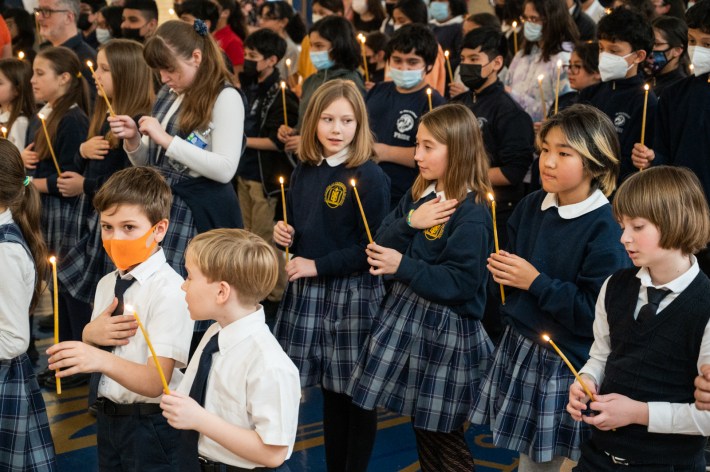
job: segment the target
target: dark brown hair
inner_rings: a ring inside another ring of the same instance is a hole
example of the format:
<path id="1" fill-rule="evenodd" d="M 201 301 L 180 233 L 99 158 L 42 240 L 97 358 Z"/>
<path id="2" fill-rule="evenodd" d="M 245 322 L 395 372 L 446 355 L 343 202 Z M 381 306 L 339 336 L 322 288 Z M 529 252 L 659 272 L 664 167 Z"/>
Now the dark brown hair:
<path id="1" fill-rule="evenodd" d="M 170 187 L 158 171 L 148 167 L 131 167 L 117 172 L 111 176 L 96 194 L 93 200 L 93 204 L 97 212 L 101 213 L 109 210 L 114 207 L 125 204 L 139 206 L 153 226 L 163 219 L 169 219 L 172 202 L 172 195 Z"/>
<path id="2" fill-rule="evenodd" d="M 577 27 L 569 12 L 564 0 L 526 0 L 524 5 L 528 3 L 532 4 L 540 17 L 543 21 L 542 40 L 540 47 L 542 58 L 545 62 L 549 61 L 550 57 L 562 51 L 562 44 L 565 42 L 575 43 L 579 38 L 579 32 Z M 523 54 L 528 55 L 532 53 L 532 48 L 536 43 L 525 40 L 524 45 Z"/>
<path id="3" fill-rule="evenodd" d="M 18 117 L 24 116 L 30 119 L 34 115 L 35 109 L 35 102 L 30 81 L 32 74 L 31 65 L 29 61 L 25 61 L 13 58 L 0 59 L 0 71 L 12 85 L 16 95 L 11 104 L 11 109 L 9 118 L 5 125 L 9 131 Z"/>

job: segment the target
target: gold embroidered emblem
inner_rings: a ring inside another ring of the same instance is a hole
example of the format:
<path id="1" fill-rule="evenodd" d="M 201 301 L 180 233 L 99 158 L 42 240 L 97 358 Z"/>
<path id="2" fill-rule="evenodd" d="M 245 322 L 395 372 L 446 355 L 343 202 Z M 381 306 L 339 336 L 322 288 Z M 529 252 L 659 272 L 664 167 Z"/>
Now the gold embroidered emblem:
<path id="1" fill-rule="evenodd" d="M 441 238 L 446 223 L 442 224 L 436 225 L 424 231 L 424 234 L 427 240 L 435 240 Z"/>
<path id="2" fill-rule="evenodd" d="M 327 187 L 324 196 L 324 200 L 328 207 L 332 208 L 336 208 L 340 206 L 344 203 L 345 197 L 347 192 L 346 187 L 343 183 L 339 182 L 334 182 Z"/>

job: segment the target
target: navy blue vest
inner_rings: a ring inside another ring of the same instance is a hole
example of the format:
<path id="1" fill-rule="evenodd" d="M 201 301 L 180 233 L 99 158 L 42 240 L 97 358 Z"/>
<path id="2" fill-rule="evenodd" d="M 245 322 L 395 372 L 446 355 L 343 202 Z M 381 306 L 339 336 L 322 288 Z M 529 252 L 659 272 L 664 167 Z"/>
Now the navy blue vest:
<path id="1" fill-rule="evenodd" d="M 10 224 L 0 225 L 0 243 L 8 242 L 20 244 L 25 250 L 32 261 L 33 259 L 31 252 L 23 236 L 19 227 L 15 222 Z"/>

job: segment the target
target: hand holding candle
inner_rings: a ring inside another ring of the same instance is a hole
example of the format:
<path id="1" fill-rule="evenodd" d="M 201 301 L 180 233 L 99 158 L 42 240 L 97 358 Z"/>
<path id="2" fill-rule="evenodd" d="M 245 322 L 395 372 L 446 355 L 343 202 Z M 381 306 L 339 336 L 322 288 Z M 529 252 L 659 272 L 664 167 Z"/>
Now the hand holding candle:
<path id="1" fill-rule="evenodd" d="M 284 224 L 288 225 L 287 214 L 287 210 L 285 194 L 284 183 L 284 177 L 279 177 L 282 200 L 283 218 Z M 288 262 L 289 256 L 289 247 L 285 246 L 286 259 Z"/>
<path id="2" fill-rule="evenodd" d="M 359 195 L 356 185 L 356 181 L 352 178 L 350 182 L 354 190 L 356 198 L 361 214 L 368 238 L 370 244 L 374 243 L 370 230 L 362 204 Z"/>
<path id="3" fill-rule="evenodd" d="M 560 79 L 561 75 L 562 63 L 561 59 L 557 61 L 556 68 L 556 88 L 555 97 L 554 110 L 554 114 L 558 113 L 559 96 L 560 84 Z"/>
<path id="4" fill-rule="evenodd" d="M 538 81 L 539 90 L 540 94 L 541 106 L 542 117 L 541 121 L 544 121 L 546 117 L 546 106 L 544 94 L 543 85 L 542 83 L 544 78 L 544 74 L 540 74 L 537 79 Z"/>
<path id="5" fill-rule="evenodd" d="M 432 90 L 429 86 L 426 90 L 426 95 L 427 93 L 429 111 L 432 111 L 433 108 L 432 103 Z"/>
<path id="6" fill-rule="evenodd" d="M 54 328 L 54 344 L 59 344 L 59 330 L 58 307 L 58 289 L 57 266 L 57 260 L 55 256 L 50 256 L 49 261 L 52 267 L 53 295 L 53 306 Z M 62 393 L 61 384 L 61 379 L 56 376 L 56 392 L 58 396 Z M 59 367 L 56 372 L 60 371 Z"/>
<path id="7" fill-rule="evenodd" d="M 100 81 L 96 77 L 96 75 L 94 70 L 92 61 L 88 60 L 86 63 L 91 72 L 94 79 L 107 105 L 109 112 L 111 117 L 117 116 L 116 115 L 106 94 L 105 90 L 102 85 Z"/>
<path id="8" fill-rule="evenodd" d="M 488 193 L 488 197 L 491 202 L 492 213 L 493 223 L 494 239 L 494 243 L 496 254 L 500 253 L 499 245 L 497 228 L 496 213 L 496 203 L 494 197 L 492 193 Z M 505 294 L 503 284 L 499 284 L 500 289 L 501 301 L 504 306 L 505 304 Z"/>
<path id="9" fill-rule="evenodd" d="M 41 122 L 44 132 L 45 137 L 47 142 L 47 145 L 54 163 L 58 176 L 61 175 L 61 170 L 59 166 L 57 158 L 55 154 L 45 122 L 45 117 L 42 113 L 38 113 L 38 116 Z"/>
<path id="10" fill-rule="evenodd" d="M 576 379 L 580 384 L 589 398 L 594 402 L 595 398 L 581 378 L 577 371 L 565 355 L 561 351 L 553 341 L 546 333 L 541 337 L 551 345 L 568 367 L 574 375 Z"/>
<path id="11" fill-rule="evenodd" d="M 144 327 L 134 308 L 129 305 L 125 305 L 125 310 L 133 313 L 133 317 L 134 317 L 145 339 L 147 345 L 150 351 L 159 374 L 161 381 L 163 385 L 163 390 L 165 394 L 169 394 L 170 392 L 162 367 L 155 352 L 147 332 Z"/>
<path id="12" fill-rule="evenodd" d="M 449 79 L 450 83 L 454 81 L 451 65 L 449 56 L 450 54 L 448 50 L 447 49 L 444 53 L 448 71 Z"/>

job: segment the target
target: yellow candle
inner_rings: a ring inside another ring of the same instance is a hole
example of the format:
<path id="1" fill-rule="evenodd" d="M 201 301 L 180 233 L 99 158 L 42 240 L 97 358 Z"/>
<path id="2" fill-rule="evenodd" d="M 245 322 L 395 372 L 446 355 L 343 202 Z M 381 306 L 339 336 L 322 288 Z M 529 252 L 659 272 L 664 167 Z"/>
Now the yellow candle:
<path id="1" fill-rule="evenodd" d="M 428 96 L 428 101 L 429 111 L 432 111 L 433 107 L 432 106 L 432 100 L 431 96 L 432 94 L 432 90 L 429 86 L 426 90 L 427 98 Z"/>
<path id="2" fill-rule="evenodd" d="M 0 128 L 0 129 L 2 132 L 3 138 L 7 139 L 7 131 L 8 131 L 6 127 L 4 126 Z"/>
<path id="3" fill-rule="evenodd" d="M 644 87 L 645 93 L 644 98 L 644 102 L 642 118 L 641 136 L 640 143 L 644 146 L 646 125 L 647 109 L 648 97 L 650 88 L 648 84 L 645 84 Z"/>
<path id="4" fill-rule="evenodd" d="M 281 190 L 282 201 L 283 219 L 284 223 L 287 224 L 287 210 L 285 194 L 284 183 L 284 179 L 283 177 L 279 177 L 280 186 Z M 288 262 L 289 254 L 289 249 L 286 245 L 285 250 L 287 260 Z"/>
<path id="5" fill-rule="evenodd" d="M 454 81 L 453 76 L 449 55 L 450 54 L 448 50 L 447 49 L 444 53 L 446 61 L 449 77 L 449 81 L 452 82 Z"/>
<path id="6" fill-rule="evenodd" d="M 366 231 L 368 238 L 369 242 L 373 244 L 373 240 L 362 204 L 360 199 L 355 180 L 351 179 L 350 183 L 354 190 L 356 198 L 361 214 Z"/>
<path id="7" fill-rule="evenodd" d="M 363 34 L 359 34 L 358 37 L 362 44 L 362 52 L 363 64 L 365 80 L 367 83 L 369 80 L 369 74 L 367 62 L 367 58 L 365 46 L 366 42 L 366 38 Z"/>
<path id="8" fill-rule="evenodd" d="M 561 71 L 562 67 L 562 63 L 561 59 L 557 61 L 556 68 L 556 75 L 557 73 L 556 80 L 556 90 L 555 95 L 554 114 L 557 114 L 558 112 L 559 97 L 560 81 Z"/>
<path id="9" fill-rule="evenodd" d="M 542 118 L 541 121 L 544 121 L 546 117 L 546 107 L 544 94 L 542 82 L 544 78 L 544 74 L 540 74 L 537 79 L 538 79 L 538 83 L 539 87 L 541 103 Z"/>
<path id="10" fill-rule="evenodd" d="M 89 59 L 86 63 L 91 72 L 94 79 L 107 105 L 110 114 L 113 118 L 115 115 L 114 111 L 112 107 L 104 89 L 100 81 L 96 77 L 93 67 L 93 64 Z"/>
<path id="11" fill-rule="evenodd" d="M 514 47 L 514 54 L 517 54 L 518 50 L 517 28 L 517 21 L 513 21 L 512 24 L 513 31 Z"/>
<path id="12" fill-rule="evenodd" d="M 147 332 L 144 327 L 141 321 L 133 307 L 129 305 L 125 305 L 125 309 L 130 312 L 133 312 L 133 315 L 144 337 L 158 371 L 161 381 L 163 385 L 163 390 L 165 394 L 169 394 L 170 392 L 162 367 L 155 352 Z"/>
<path id="13" fill-rule="evenodd" d="M 288 76 L 292 75 L 291 74 L 291 66 L 292 62 L 290 58 L 288 58 L 285 60 L 285 64 L 287 68 Z"/>
<path id="14" fill-rule="evenodd" d="M 25 56 L 25 53 L 23 51 L 19 51 L 18 54 L 18 59 L 20 60 L 24 60 Z"/>
<path id="15" fill-rule="evenodd" d="M 58 307 L 58 290 L 57 265 L 57 260 L 55 256 L 50 256 L 49 261 L 52 267 L 53 287 L 53 306 L 54 328 L 54 343 L 59 344 L 59 330 Z M 61 387 L 61 379 L 56 377 L 56 392 L 59 396 L 62 392 Z M 57 367 L 56 372 L 61 371 Z"/>
<path id="16" fill-rule="evenodd" d="M 58 175 L 61 175 L 61 171 L 50 139 L 46 125 L 45 121 L 45 117 L 42 113 L 38 113 L 38 117 L 40 118 L 49 150 Z"/>
<path id="17" fill-rule="evenodd" d="M 281 80 L 280 84 L 282 97 L 283 108 L 284 120 L 284 126 L 288 126 L 287 108 L 286 103 L 286 82 Z"/>
<path id="18" fill-rule="evenodd" d="M 549 343 L 567 365 L 583 388 L 588 397 L 593 401 L 595 400 L 594 396 L 583 381 L 574 367 L 565 355 L 561 351 L 549 336 L 545 334 L 542 338 Z"/>
<path id="19" fill-rule="evenodd" d="M 496 212 L 496 204 L 493 193 L 488 193 L 488 197 L 491 202 L 492 213 L 493 223 L 494 239 L 494 243 L 496 254 L 499 254 L 499 245 L 497 229 Z M 503 306 L 505 303 L 505 294 L 503 284 L 499 284 L 500 290 L 501 299 Z"/>

